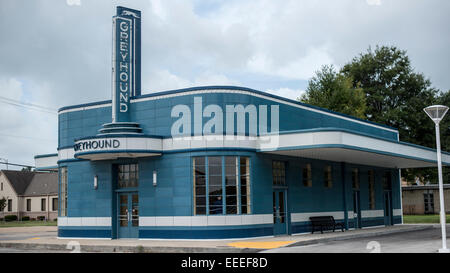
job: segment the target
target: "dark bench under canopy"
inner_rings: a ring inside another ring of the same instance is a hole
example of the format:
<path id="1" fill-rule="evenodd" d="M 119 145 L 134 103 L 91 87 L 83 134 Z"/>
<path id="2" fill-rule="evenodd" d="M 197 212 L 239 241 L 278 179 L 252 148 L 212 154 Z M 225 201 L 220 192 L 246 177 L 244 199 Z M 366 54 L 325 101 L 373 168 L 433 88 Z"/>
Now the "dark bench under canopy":
<path id="1" fill-rule="evenodd" d="M 312 228 L 312 232 L 313 234 L 315 230 L 320 230 L 322 234 L 324 230 L 333 230 L 333 232 L 334 232 L 336 228 L 341 228 L 342 232 L 344 232 L 344 227 L 343 223 L 336 222 L 333 216 L 315 216 L 309 218 L 311 222 Z"/>

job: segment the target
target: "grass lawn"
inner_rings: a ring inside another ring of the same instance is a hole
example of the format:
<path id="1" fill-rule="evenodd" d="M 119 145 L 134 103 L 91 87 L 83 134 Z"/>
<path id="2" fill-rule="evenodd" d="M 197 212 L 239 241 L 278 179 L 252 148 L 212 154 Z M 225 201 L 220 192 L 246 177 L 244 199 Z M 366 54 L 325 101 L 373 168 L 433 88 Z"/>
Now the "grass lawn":
<path id="1" fill-rule="evenodd" d="M 21 227 L 40 226 L 57 226 L 57 222 L 55 221 L 47 221 L 49 222 L 43 221 L 14 221 L 8 222 L 0 221 L 0 228 L 11 227 Z"/>
<path id="2" fill-rule="evenodd" d="M 439 224 L 440 222 L 440 218 L 439 214 L 433 214 L 431 215 L 403 215 L 403 219 L 405 224 L 410 224 L 429 223 L 435 223 Z M 450 215 L 446 215 L 446 223 L 450 223 Z"/>

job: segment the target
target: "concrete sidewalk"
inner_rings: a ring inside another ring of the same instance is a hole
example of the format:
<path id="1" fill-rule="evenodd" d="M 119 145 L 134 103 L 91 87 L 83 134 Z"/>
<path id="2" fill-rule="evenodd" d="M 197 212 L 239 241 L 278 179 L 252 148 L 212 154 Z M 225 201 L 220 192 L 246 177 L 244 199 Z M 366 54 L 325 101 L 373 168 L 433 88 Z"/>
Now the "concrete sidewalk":
<path id="1" fill-rule="evenodd" d="M 263 250 L 284 247 L 315 244 L 325 242 L 351 239 L 358 238 L 367 238 L 375 236 L 429 229 L 433 228 L 433 225 L 395 225 L 397 226 L 370 228 L 354 230 L 342 232 L 341 231 L 310 234 L 265 237 L 261 238 L 222 240 L 132 240 L 125 239 L 115 240 L 69 239 L 56 239 L 56 227 L 11 228 L 0 228 L 0 247 L 29 250 L 53 250 L 57 251 L 73 249 L 67 245 L 73 246 L 79 244 L 81 252 L 105 252 L 109 253 L 118 252 L 137 252 L 160 253 L 255 253 Z"/>

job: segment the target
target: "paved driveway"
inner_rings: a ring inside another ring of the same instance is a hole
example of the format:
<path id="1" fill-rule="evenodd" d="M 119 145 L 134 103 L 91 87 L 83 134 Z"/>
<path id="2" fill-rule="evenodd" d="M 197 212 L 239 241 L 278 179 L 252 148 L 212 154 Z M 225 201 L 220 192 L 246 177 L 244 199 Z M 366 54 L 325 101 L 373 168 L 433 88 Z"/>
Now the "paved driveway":
<path id="1" fill-rule="evenodd" d="M 373 237 L 369 238 L 353 239 L 315 244 L 316 245 L 298 246 L 293 246 L 285 247 L 263 251 L 266 253 L 368 253 L 372 252 L 391 253 L 436 253 L 438 249 L 442 247 L 441 234 L 441 229 L 439 228 L 426 229 L 428 230 L 407 232 Z M 450 238 L 450 225 L 447 225 L 447 238 Z M 449 246 L 450 241 L 447 239 L 447 245 Z"/>
<path id="2" fill-rule="evenodd" d="M 55 238 L 57 235 L 57 226 L 37 226 L 35 227 L 22 227 L 18 228 L 14 227 L 8 228 L 0 228 L 0 241 L 28 240 L 32 240 L 36 238 Z"/>

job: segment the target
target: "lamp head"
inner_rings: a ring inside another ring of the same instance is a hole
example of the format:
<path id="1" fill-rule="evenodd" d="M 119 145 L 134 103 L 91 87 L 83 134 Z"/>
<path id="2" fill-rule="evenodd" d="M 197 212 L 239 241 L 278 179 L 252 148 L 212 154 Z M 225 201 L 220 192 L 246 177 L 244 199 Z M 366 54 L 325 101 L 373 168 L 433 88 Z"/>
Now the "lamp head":
<path id="1" fill-rule="evenodd" d="M 447 112 L 449 108 L 449 107 L 442 105 L 434 105 L 432 106 L 431 106 L 424 108 L 424 110 L 429 117 L 437 124 L 443 119 Z"/>

